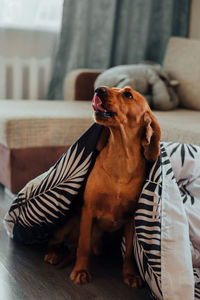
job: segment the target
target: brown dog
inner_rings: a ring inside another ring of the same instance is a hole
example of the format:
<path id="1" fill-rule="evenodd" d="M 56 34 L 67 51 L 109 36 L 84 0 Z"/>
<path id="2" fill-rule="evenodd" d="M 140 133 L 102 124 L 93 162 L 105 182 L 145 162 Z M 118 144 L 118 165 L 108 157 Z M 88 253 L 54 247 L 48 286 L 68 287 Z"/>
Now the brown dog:
<path id="1" fill-rule="evenodd" d="M 102 233 L 106 231 L 110 232 L 115 231 L 123 227 L 126 241 L 126 250 L 123 267 L 123 274 L 125 283 L 134 287 L 138 286 L 142 283 L 133 265 L 132 255 L 134 224 L 133 218 L 136 204 L 138 200 L 146 175 L 146 165 L 147 161 L 154 161 L 158 158 L 160 151 L 160 139 L 161 133 L 160 128 L 147 103 L 142 95 L 128 87 L 122 89 L 102 87 L 96 89 L 93 103 L 95 122 L 105 126 L 96 148 L 100 151 L 94 166 L 88 178 L 84 194 L 84 205 L 82 209 L 79 238 L 76 263 L 70 277 L 76 284 L 90 282 L 91 276 L 89 270 L 89 261 L 91 246 L 96 254 L 100 253 Z M 70 222 L 63 229 L 56 233 L 56 240 L 60 242 L 66 236 L 65 232 L 69 232 Z M 46 256 L 46 261 L 54 263 L 59 257 L 55 250 L 49 252 Z"/>
<path id="2" fill-rule="evenodd" d="M 90 281 L 89 262 L 92 231 L 96 231 L 95 236 L 100 236 L 103 231 L 115 231 L 123 226 L 126 240 L 126 250 L 123 267 L 123 274 L 125 283 L 135 287 L 141 284 L 140 278 L 137 274 L 133 266 L 132 258 L 132 252 L 134 225 L 133 218 L 135 207 L 145 179 L 146 173 L 146 161 L 156 161 L 160 152 L 160 141 L 161 133 L 160 128 L 147 103 L 142 95 L 128 87 L 122 89 L 101 87 L 96 89 L 93 104 L 95 121 L 100 124 L 105 126 L 109 131 L 109 137 L 106 139 L 104 133 L 100 139 L 98 146 L 100 153 L 90 174 L 87 181 L 84 196 L 84 205 L 82 209 L 82 213 L 80 227 L 80 233 L 76 264 L 70 276 L 75 283 L 85 283 Z M 94 243 L 97 245 L 98 241 Z"/>
<path id="3" fill-rule="evenodd" d="M 53 265 L 57 265 L 58 268 L 60 268 L 71 263 L 75 260 L 78 243 L 80 224 L 80 215 L 77 211 L 76 214 L 70 218 L 69 219 L 67 223 L 66 223 L 53 233 L 53 235 L 49 241 L 48 246 L 48 251 L 46 255 L 44 257 L 44 261 L 49 263 Z"/>

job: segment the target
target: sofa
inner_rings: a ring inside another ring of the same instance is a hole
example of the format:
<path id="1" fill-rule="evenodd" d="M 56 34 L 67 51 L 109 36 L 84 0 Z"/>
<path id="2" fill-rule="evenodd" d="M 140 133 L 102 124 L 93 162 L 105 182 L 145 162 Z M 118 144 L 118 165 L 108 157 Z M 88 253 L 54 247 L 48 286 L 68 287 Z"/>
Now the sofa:
<path id="1" fill-rule="evenodd" d="M 177 79 L 179 83 L 177 90 L 178 95 L 180 99 L 180 105 L 177 109 L 168 111 L 158 111 L 154 110 L 154 113 L 160 123 L 162 131 L 162 141 L 171 141 L 185 143 L 192 143 L 200 145 L 200 41 L 183 38 L 172 37 L 169 41 L 164 58 L 163 65 L 165 69 L 173 79 Z M 65 99 L 69 98 L 75 100 L 85 100 L 92 99 L 93 95 L 93 88 L 95 79 L 102 70 L 96 71 L 98 70 L 81 69 L 83 70 L 75 70 L 68 74 L 65 80 Z"/>
<path id="2" fill-rule="evenodd" d="M 48 170 L 81 134 L 93 123 L 91 110 L 89 102 L 75 101 L 20 100 L 0 100 L 0 166 L 0 183 L 9 189 L 14 194 L 18 193 L 25 184 L 32 179 L 42 173 Z"/>
<path id="3" fill-rule="evenodd" d="M 92 115 L 91 100 L 93 96 L 93 88 L 95 80 L 102 70 L 81 69 L 72 71 L 66 76 L 64 83 L 64 97 L 65 101 L 29 100 L 0 100 L 0 162 L 1 166 L 0 171 L 0 183 L 6 187 L 13 193 L 17 193 L 28 181 L 49 169 L 57 160 L 69 147 L 93 122 Z M 154 111 L 162 130 L 162 141 L 169 141 L 195 144 L 200 145 L 200 76 L 200 41 L 173 37 L 169 41 L 164 60 L 164 66 L 171 76 L 179 81 L 179 85 L 177 91 L 180 98 L 180 107 L 172 111 Z"/>

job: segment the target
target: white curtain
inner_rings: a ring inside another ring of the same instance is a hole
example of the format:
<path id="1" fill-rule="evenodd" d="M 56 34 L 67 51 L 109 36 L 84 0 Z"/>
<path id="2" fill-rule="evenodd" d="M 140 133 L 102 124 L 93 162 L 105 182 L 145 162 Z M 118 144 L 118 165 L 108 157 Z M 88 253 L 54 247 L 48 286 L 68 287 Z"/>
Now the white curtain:
<path id="1" fill-rule="evenodd" d="M 0 0 L 0 27 L 14 27 L 27 28 L 48 29 L 58 31 L 60 30 L 62 11 L 63 0 Z"/>
<path id="2" fill-rule="evenodd" d="M 60 31 L 62 16 L 63 0 L 0 0 L 0 57 L 20 57 L 24 58 L 37 57 L 35 58 L 53 57 L 56 49 Z"/>
<path id="3" fill-rule="evenodd" d="M 52 62 L 58 42 L 62 17 L 62 12 L 63 0 L 0 0 L 0 98 L 6 99 L 9 98 L 22 98 L 26 99 L 31 98 L 44 98 L 46 93 L 49 80 Z"/>

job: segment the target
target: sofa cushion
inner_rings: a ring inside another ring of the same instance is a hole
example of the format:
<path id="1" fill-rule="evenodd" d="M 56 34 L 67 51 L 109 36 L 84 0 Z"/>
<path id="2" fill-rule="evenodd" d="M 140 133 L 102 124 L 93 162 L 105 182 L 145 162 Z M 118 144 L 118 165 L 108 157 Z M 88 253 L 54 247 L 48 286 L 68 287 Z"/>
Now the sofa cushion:
<path id="1" fill-rule="evenodd" d="M 56 146 L 71 145 L 93 122 L 91 104 L 90 102 L 56 101 L 16 100 L 18 101 L 8 100 L 0 100 L 0 143 L 5 146 L 11 149 L 35 147 L 48 146 Z"/>
<path id="2" fill-rule="evenodd" d="M 183 38 L 171 38 L 169 42 L 167 50 L 164 61 L 164 67 L 169 74 L 175 79 L 179 80 L 179 85 L 177 89 L 178 94 L 181 102 L 181 106 L 187 108 L 198 110 L 200 110 L 200 41 Z"/>
<path id="3" fill-rule="evenodd" d="M 154 113 L 161 127 L 162 135 L 162 141 L 169 141 L 185 143 L 189 143 L 193 144 L 200 145 L 200 112 L 198 111 L 182 109 L 178 109 L 169 112 L 165 111 L 154 111 Z"/>
<path id="4" fill-rule="evenodd" d="M 87 101 L 32 101 L 20 100 L 16 101 L 10 100 L 0 100 L 0 143 L 8 148 L 14 149 L 34 147 L 59 146 L 70 145 L 93 123 L 91 106 L 91 102 Z M 199 132 L 200 124 L 200 112 L 191 110 L 181 109 L 171 111 L 154 111 L 154 113 L 160 123 L 162 131 L 162 141 L 170 141 L 200 144 L 200 136 Z"/>

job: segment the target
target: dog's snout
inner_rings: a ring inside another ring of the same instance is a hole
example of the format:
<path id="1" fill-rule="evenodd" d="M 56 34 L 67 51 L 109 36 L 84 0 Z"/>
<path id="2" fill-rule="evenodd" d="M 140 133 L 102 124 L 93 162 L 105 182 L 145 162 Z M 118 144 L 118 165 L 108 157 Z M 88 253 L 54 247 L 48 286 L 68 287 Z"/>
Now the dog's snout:
<path id="1" fill-rule="evenodd" d="M 107 96 L 107 88 L 103 87 L 98 87 L 100 88 L 95 89 L 95 94 L 100 97 L 100 98 L 105 96 L 106 94 Z"/>

